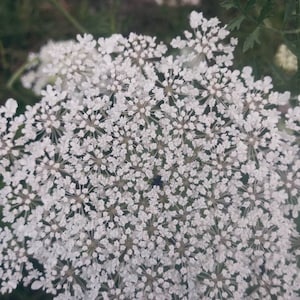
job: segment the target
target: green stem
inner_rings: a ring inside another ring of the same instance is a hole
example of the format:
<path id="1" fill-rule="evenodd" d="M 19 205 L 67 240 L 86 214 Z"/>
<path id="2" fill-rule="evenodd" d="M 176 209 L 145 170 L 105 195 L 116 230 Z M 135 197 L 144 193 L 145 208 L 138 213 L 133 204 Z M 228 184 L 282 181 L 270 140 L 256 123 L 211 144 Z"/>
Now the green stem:
<path id="1" fill-rule="evenodd" d="M 66 11 L 64 7 L 56 0 L 49 0 L 49 2 L 51 2 L 64 16 L 79 32 L 83 33 L 87 33 L 88 31 L 80 24 L 79 23 L 75 18 L 70 15 L 68 11 Z"/>
<path id="2" fill-rule="evenodd" d="M 287 34 L 299 34 L 300 32 L 300 28 L 293 30 L 283 30 L 282 33 Z"/>
<path id="3" fill-rule="evenodd" d="M 117 13 L 119 6 L 119 1 L 117 0 L 113 0 L 111 1 L 110 2 L 110 28 L 111 34 L 116 33 L 118 29 L 117 22 Z"/>
<path id="4" fill-rule="evenodd" d="M 269 25 L 263 24 L 262 25 L 263 27 L 269 30 L 273 31 L 277 33 L 284 34 L 299 34 L 300 32 L 300 28 L 295 29 L 291 30 L 280 30 L 273 27 Z"/>
<path id="5" fill-rule="evenodd" d="M 18 80 L 27 68 L 31 66 L 33 64 L 38 61 L 38 58 L 36 58 L 30 61 L 25 63 L 18 68 L 11 77 L 7 83 L 7 88 L 10 89 L 11 89 L 16 80 Z"/>

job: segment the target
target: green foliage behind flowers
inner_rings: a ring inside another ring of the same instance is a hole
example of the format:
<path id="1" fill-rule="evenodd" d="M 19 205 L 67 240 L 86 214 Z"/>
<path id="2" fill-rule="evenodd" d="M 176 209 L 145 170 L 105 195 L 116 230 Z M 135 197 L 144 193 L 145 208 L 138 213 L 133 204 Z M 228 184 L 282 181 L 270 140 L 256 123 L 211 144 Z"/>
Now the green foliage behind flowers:
<path id="1" fill-rule="evenodd" d="M 300 6 L 299 1 L 287 0 L 227 0 L 221 2 L 221 5 L 228 10 L 229 24 L 227 28 L 233 32 L 239 39 L 239 44 L 236 54 L 236 66 L 251 65 L 254 69 L 257 77 L 268 74 L 272 76 L 275 86 L 283 91 L 287 89 L 298 95 L 300 88 L 300 24 Z M 274 58 L 281 44 L 285 44 L 295 57 L 295 68 L 290 72 L 283 67 L 277 66 Z"/>

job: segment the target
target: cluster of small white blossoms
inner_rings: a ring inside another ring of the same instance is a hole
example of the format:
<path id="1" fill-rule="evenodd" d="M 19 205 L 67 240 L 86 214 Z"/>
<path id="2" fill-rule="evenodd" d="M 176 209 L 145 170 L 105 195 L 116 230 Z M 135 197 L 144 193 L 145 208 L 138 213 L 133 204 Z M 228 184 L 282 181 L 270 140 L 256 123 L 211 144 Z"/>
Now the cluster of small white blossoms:
<path id="1" fill-rule="evenodd" d="M 42 47 L 39 53 L 30 53 L 28 59 L 27 68 L 27 72 L 21 77 L 21 81 L 24 87 L 32 90 L 35 94 L 40 95 L 42 89 L 48 84 L 54 83 L 56 78 L 55 76 L 51 77 L 51 71 L 47 69 L 53 60 L 53 59 L 57 58 L 57 54 L 64 55 L 63 49 L 72 47 L 74 52 L 76 47 L 76 42 L 72 40 L 65 41 L 61 41 L 57 42 L 49 41 L 46 45 Z M 64 62 L 71 68 L 71 63 L 73 63 L 69 56 L 68 62 Z M 78 54 L 74 54 L 74 58 L 78 60 Z M 61 70 L 61 74 L 65 71 Z M 60 48 L 63 51 L 59 51 Z"/>
<path id="2" fill-rule="evenodd" d="M 42 100 L 18 116 L 16 102 L 10 98 L 0 110 L 0 172 L 3 183 L 0 193 L 2 212 L 2 227 L 0 231 L 0 293 L 10 293 L 20 284 L 54 295 L 54 299 L 197 299 L 299 299 L 299 275 L 300 239 L 295 222 L 299 211 L 300 177 L 299 138 L 296 134 L 299 129 L 299 113 L 293 108 L 287 113 L 285 130 L 280 131 L 278 125 L 283 118 L 277 108 L 288 103 L 290 94 L 273 92 L 270 77 L 255 81 L 248 66 L 240 71 L 231 68 L 236 40 L 227 38 L 229 33 L 216 18 L 206 20 L 201 13 L 193 12 L 190 16 L 191 30 L 171 42 L 171 50 L 151 37 L 132 34 L 127 38 L 117 35 L 95 41 L 90 35 L 78 36 L 77 42 L 53 45 L 48 49 L 49 58 L 37 68 L 53 83 L 41 91 Z"/>

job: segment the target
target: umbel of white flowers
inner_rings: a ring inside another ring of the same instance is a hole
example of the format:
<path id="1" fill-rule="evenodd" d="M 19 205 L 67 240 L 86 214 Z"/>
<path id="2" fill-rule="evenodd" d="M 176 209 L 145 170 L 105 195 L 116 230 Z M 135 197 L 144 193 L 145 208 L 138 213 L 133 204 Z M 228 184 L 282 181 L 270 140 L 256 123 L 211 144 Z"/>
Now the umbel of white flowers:
<path id="1" fill-rule="evenodd" d="M 299 299 L 300 274 L 298 266 L 300 238 L 295 223 L 299 210 L 300 179 L 299 138 L 299 108 L 291 109 L 283 117 L 278 109 L 289 102 L 290 94 L 272 91 L 271 77 L 255 81 L 248 66 L 240 72 L 231 68 L 236 39 L 228 40 L 228 32 L 216 18 L 206 20 L 201 13 L 192 12 L 190 16 L 191 30 L 171 42 L 171 50 L 151 37 L 132 34 L 127 38 L 117 35 L 95 41 L 90 35 L 78 36 L 77 41 L 47 45 L 37 57 L 41 62 L 23 81 L 37 91 L 48 82 L 53 82 L 41 91 L 42 100 L 17 117 L 15 100 L 9 99 L 0 110 L 0 172 L 3 183 L 0 192 L 2 219 L 0 234 L 0 290 L 2 294 L 11 292 L 20 284 L 52 294 L 55 299 L 204 299 Z"/>

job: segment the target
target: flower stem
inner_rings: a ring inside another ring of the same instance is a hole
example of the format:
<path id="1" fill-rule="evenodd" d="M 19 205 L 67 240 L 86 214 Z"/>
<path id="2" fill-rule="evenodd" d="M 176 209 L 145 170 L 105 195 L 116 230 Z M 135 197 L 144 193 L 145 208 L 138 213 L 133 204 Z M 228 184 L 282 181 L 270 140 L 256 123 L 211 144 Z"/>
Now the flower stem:
<path id="1" fill-rule="evenodd" d="M 299 34 L 300 32 L 300 28 L 298 28 L 290 30 L 282 30 L 275 28 L 268 24 L 264 23 L 265 24 L 262 24 L 264 28 L 265 28 L 269 30 L 273 31 L 280 34 Z"/>
<path id="2" fill-rule="evenodd" d="M 56 0 L 49 0 L 49 2 L 51 2 L 53 6 L 59 10 L 64 16 L 79 32 L 83 33 L 87 33 L 88 31 L 80 24 L 79 23 L 75 18 L 71 16 L 67 10 Z"/>
<path id="3" fill-rule="evenodd" d="M 32 60 L 25 63 L 18 68 L 13 74 L 10 78 L 6 85 L 8 89 L 11 89 L 16 80 L 18 80 L 22 74 L 23 74 L 26 69 L 37 61 L 38 61 L 38 58 L 36 58 Z"/>

